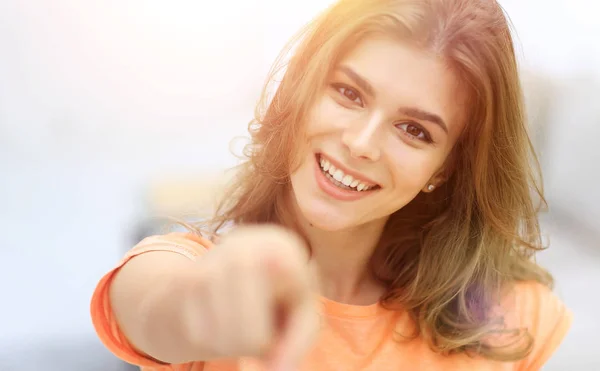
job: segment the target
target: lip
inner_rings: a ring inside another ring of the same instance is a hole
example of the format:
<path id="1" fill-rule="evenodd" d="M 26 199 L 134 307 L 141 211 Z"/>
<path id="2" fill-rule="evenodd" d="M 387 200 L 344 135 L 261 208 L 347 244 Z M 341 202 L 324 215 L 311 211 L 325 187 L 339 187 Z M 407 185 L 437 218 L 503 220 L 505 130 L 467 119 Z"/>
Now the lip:
<path id="1" fill-rule="evenodd" d="M 338 200 L 345 201 L 353 201 L 361 199 L 370 195 L 379 190 L 377 189 L 362 191 L 346 190 L 339 187 L 331 183 L 326 177 L 323 173 L 320 166 L 318 162 L 318 159 L 315 155 L 314 168 L 316 181 L 320 189 L 329 196 Z"/>
<path id="2" fill-rule="evenodd" d="M 317 153 L 316 156 L 318 157 L 322 157 L 329 161 L 330 163 L 334 165 L 336 169 L 342 170 L 345 174 L 350 175 L 354 178 L 366 184 L 368 187 L 379 186 L 378 183 L 372 180 L 367 177 L 352 170 L 348 169 L 335 160 L 322 153 Z"/>

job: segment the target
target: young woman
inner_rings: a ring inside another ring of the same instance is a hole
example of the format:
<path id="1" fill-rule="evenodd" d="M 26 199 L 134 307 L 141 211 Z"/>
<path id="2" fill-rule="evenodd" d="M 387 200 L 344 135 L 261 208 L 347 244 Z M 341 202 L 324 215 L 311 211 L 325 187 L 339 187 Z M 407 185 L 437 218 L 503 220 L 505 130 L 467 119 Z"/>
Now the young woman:
<path id="1" fill-rule="evenodd" d="M 571 314 L 551 292 L 552 277 L 532 261 L 533 253 L 542 248 L 535 204 L 544 202 L 533 164 L 537 164 L 527 132 L 513 44 L 505 16 L 495 0 L 341 0 L 318 17 L 290 45 L 294 49 L 272 98 L 268 83 L 251 130 L 252 140 L 247 160 L 214 218 L 210 235 L 217 235 L 226 224 L 234 227 L 215 244 L 198 233 L 157 235 L 143 240 L 99 283 L 92 300 L 92 319 L 100 338 L 115 355 L 146 370 L 282 370 L 539 370 L 559 345 L 571 324 Z M 269 79 L 273 82 L 280 70 L 281 58 Z"/>

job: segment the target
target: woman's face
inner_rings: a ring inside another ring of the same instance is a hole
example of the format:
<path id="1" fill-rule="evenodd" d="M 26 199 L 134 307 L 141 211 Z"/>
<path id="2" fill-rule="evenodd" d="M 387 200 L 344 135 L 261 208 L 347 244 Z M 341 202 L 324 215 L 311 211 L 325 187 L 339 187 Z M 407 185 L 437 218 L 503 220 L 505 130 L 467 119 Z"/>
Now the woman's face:
<path id="1" fill-rule="evenodd" d="M 378 37 L 365 39 L 343 58 L 327 81 L 323 91 L 312 108 L 304 127 L 305 155 L 302 164 L 291 176 L 292 189 L 300 210 L 310 224 L 324 230 L 346 230 L 372 223 L 385 222 L 389 215 L 405 206 L 420 192 L 428 192 L 428 184 L 439 185 L 443 180 L 443 167 L 464 126 L 465 116 L 465 96 L 459 86 L 457 78 L 442 59 L 392 39 Z"/>

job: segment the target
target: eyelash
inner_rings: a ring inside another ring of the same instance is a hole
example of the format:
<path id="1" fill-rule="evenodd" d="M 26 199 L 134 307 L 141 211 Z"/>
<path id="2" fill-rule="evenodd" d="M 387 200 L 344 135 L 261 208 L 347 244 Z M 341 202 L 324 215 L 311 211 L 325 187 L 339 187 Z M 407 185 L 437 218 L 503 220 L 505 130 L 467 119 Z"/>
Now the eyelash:
<path id="1" fill-rule="evenodd" d="M 332 84 L 332 86 L 338 93 L 342 95 L 343 98 L 350 100 L 350 101 L 355 104 L 359 104 L 362 108 L 363 104 L 363 100 L 361 94 L 353 88 L 345 84 L 339 83 L 334 83 L 336 84 Z M 342 89 L 344 89 L 353 93 L 356 95 L 356 98 L 360 99 L 361 103 L 358 103 L 349 99 L 341 90 Z"/>
<path id="2" fill-rule="evenodd" d="M 339 83 L 335 83 L 331 85 L 343 98 L 355 104 L 357 104 L 361 107 L 363 107 L 362 98 L 360 93 L 351 87 L 345 84 Z M 429 144 L 433 143 L 431 136 L 428 131 L 424 129 L 421 125 L 411 121 L 412 122 L 404 122 L 396 125 L 397 129 L 404 125 L 417 127 L 423 135 L 423 137 L 416 136 L 410 133 L 405 129 L 401 129 L 404 135 L 408 136 L 411 139 L 422 141 Z M 358 99 L 362 102 L 360 103 L 351 100 L 345 95 L 342 89 L 349 91 L 356 95 L 356 99 Z"/>
<path id="3" fill-rule="evenodd" d="M 414 139 L 422 141 L 426 143 L 431 144 L 433 143 L 433 138 L 432 140 L 431 136 L 427 130 L 426 130 L 420 125 L 414 122 L 402 122 L 404 123 L 397 124 L 396 127 L 405 126 L 403 125 L 409 126 L 413 126 L 419 129 L 421 132 L 423 136 L 422 138 L 409 133 L 406 129 L 400 129 L 402 130 L 404 135 L 406 135 L 412 139 Z"/>

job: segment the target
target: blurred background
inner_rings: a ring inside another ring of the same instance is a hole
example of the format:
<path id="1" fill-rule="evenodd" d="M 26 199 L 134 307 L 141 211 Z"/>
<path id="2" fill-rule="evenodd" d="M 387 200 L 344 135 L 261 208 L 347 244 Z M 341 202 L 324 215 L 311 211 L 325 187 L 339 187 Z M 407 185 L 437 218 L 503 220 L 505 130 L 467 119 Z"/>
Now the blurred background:
<path id="1" fill-rule="evenodd" d="M 109 0 L 99 1 L 62 0 L 0 0 L 0 295 L 0 371 L 33 370 L 63 371 L 130 370 L 108 353 L 97 339 L 89 319 L 89 299 L 97 282 L 135 242 L 155 228 L 149 216 L 162 213 L 177 213 L 203 201 L 222 170 L 238 162 L 231 152 L 230 139 L 245 134 L 264 79 L 276 55 L 290 35 L 332 0 L 276 1 Z M 600 3 L 594 0 L 500 0 L 513 21 L 535 143 L 541 155 L 550 212 L 543 216 L 543 226 L 551 247 L 538 258 L 557 278 L 557 292 L 575 314 L 575 321 L 567 339 L 545 370 L 600 370 L 600 361 L 593 348 L 600 330 L 598 317 L 600 273 L 600 46 L 598 42 Z"/>

